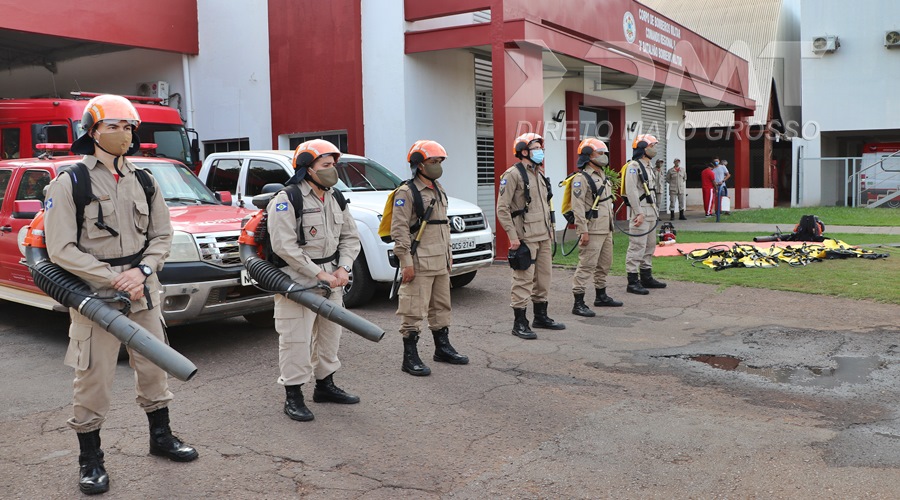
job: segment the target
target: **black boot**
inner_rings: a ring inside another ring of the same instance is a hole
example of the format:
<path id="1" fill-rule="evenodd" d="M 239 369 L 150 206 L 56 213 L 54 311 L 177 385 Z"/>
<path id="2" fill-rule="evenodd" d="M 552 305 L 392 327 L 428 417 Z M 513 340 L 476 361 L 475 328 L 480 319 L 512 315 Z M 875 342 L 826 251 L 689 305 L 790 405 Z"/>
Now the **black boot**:
<path id="1" fill-rule="evenodd" d="M 674 211 L 670 211 L 670 221 L 675 220 L 675 218 Z"/>
<path id="2" fill-rule="evenodd" d="M 197 451 L 192 447 L 180 441 L 177 437 L 172 434 L 169 424 L 169 412 L 167 406 L 155 411 L 147 413 L 150 429 L 150 452 L 152 455 L 161 456 L 177 462 L 187 462 L 195 460 L 199 455 Z"/>
<path id="3" fill-rule="evenodd" d="M 454 364 L 464 365 L 469 363 L 468 357 L 459 354 L 451 344 L 448 337 L 448 327 L 444 327 L 440 329 L 432 331 L 435 343 L 435 353 L 433 357 L 434 361 L 443 362 Z"/>
<path id="4" fill-rule="evenodd" d="M 646 269 L 640 269 L 640 281 L 643 287 L 646 288 L 657 289 L 666 288 L 666 284 L 657 280 L 653 278 L 651 267 Z"/>
<path id="5" fill-rule="evenodd" d="M 313 395 L 313 401 L 318 403 L 327 402 L 342 404 L 355 404 L 361 402 L 359 397 L 348 393 L 336 386 L 333 381 L 333 372 L 323 379 L 317 380 Z"/>
<path id="6" fill-rule="evenodd" d="M 679 220 L 687 220 L 684 214 L 684 210 L 680 210 L 679 213 Z"/>
<path id="7" fill-rule="evenodd" d="M 99 429 L 94 431 L 86 433 L 77 433 L 80 449 L 79 459 L 80 473 L 79 488 L 82 493 L 89 495 L 103 493 L 109 490 L 109 478 L 104 466 L 104 456 L 103 452 L 100 448 L 100 442 Z"/>
<path id="8" fill-rule="evenodd" d="M 512 331 L 512 334 L 520 338 L 528 340 L 533 339 L 537 339 L 537 335 L 531 330 L 526 314 L 526 308 L 514 308 L 514 323 Z"/>
<path id="9" fill-rule="evenodd" d="M 535 302 L 534 305 L 534 320 L 532 324 L 533 327 L 555 330 L 565 330 L 565 325 L 554 320 L 547 315 L 548 302 L 539 303 Z"/>
<path id="10" fill-rule="evenodd" d="M 645 295 L 649 294 L 649 291 L 644 288 L 641 283 L 638 273 L 627 273 L 628 283 L 626 290 L 628 293 L 632 293 L 636 294 Z"/>
<path id="11" fill-rule="evenodd" d="M 588 317 L 595 317 L 596 313 L 593 311 L 585 304 L 584 299 L 585 293 L 574 293 L 574 303 L 572 313 L 579 316 Z"/>
<path id="12" fill-rule="evenodd" d="M 301 389 L 302 384 L 298 385 L 285 385 L 286 397 L 284 405 L 284 413 L 294 420 L 299 421 L 312 421 L 315 417 L 305 404 Z"/>
<path id="13" fill-rule="evenodd" d="M 401 370 L 415 376 L 426 376 L 430 375 L 431 371 L 421 360 L 417 351 L 417 344 L 419 337 L 418 333 L 414 332 L 403 338 L 404 350 L 403 360 Z"/>
<path id="14" fill-rule="evenodd" d="M 607 307 L 619 307 L 623 305 L 623 303 L 614 299 L 610 297 L 606 294 L 606 288 L 596 288 L 596 298 L 594 302 L 594 306 Z"/>

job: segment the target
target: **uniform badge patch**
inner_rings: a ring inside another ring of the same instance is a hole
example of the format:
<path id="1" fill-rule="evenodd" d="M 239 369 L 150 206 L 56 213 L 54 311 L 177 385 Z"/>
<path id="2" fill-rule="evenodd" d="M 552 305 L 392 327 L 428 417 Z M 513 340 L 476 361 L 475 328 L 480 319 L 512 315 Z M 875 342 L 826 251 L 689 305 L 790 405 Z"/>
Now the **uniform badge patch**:
<path id="1" fill-rule="evenodd" d="M 317 234 L 317 230 L 313 225 L 309 230 L 309 232 L 310 236 L 314 236 Z"/>
<path id="2" fill-rule="evenodd" d="M 573 187 L 581 187 L 581 185 L 582 185 L 580 181 L 577 181 L 573 183 Z"/>
<path id="3" fill-rule="evenodd" d="M 54 199 L 50 198 L 45 202 L 45 210 L 49 210 L 48 211 L 53 207 L 53 200 Z"/>
<path id="4" fill-rule="evenodd" d="M 635 168 L 630 168 L 628 171 L 628 173 L 632 173 L 632 174 L 637 172 Z"/>
<path id="5" fill-rule="evenodd" d="M 573 189 L 573 193 L 576 198 L 581 196 L 581 189 Z"/>
<path id="6" fill-rule="evenodd" d="M 401 207 L 405 205 L 405 199 L 397 199 L 395 202 L 395 206 L 397 206 Z"/>
<path id="7" fill-rule="evenodd" d="M 507 181 L 504 177 L 502 180 L 501 178 L 500 185 L 502 186 L 507 184 Z"/>
<path id="8" fill-rule="evenodd" d="M 276 205 L 276 212 L 283 212 L 288 210 L 288 203 L 286 202 L 282 202 L 277 204 Z"/>
<path id="9" fill-rule="evenodd" d="M 311 213 L 317 213 L 321 212 L 322 209 L 320 208 L 310 208 L 308 209 L 303 209 L 302 213 L 304 214 Z"/>

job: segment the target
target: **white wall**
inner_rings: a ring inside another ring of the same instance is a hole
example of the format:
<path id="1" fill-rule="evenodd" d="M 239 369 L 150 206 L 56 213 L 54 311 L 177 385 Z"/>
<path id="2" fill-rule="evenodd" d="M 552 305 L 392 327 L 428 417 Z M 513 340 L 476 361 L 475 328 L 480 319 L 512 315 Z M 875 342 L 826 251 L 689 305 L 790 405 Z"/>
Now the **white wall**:
<path id="1" fill-rule="evenodd" d="M 190 58 L 190 73 L 194 114 L 194 124 L 201 141 L 248 137 L 251 149 L 271 149 L 275 146 L 272 139 L 267 0 L 244 0 L 240 2 L 224 2 L 213 0 L 198 0 L 199 30 L 199 56 Z"/>
<path id="2" fill-rule="evenodd" d="M 406 89 L 405 78 L 407 57 L 404 53 L 405 42 L 404 33 L 407 29 L 402 2 L 387 2 L 383 0 L 361 0 L 361 33 L 362 45 L 363 113 L 365 148 L 365 155 L 374 159 L 404 179 L 410 177 L 406 156 L 411 143 L 407 136 Z"/>
<path id="3" fill-rule="evenodd" d="M 421 139 L 430 139 L 439 142 L 448 151 L 448 157 L 444 164 L 444 174 L 441 181 L 450 196 L 477 203 L 477 170 L 475 120 L 474 56 L 467 51 L 453 50 L 410 55 L 405 57 L 405 109 L 406 113 L 405 144 L 400 152 L 398 164 L 406 168 L 405 177 L 409 176 L 406 154 L 412 143 Z"/>
<path id="4" fill-rule="evenodd" d="M 900 49 L 886 49 L 883 44 L 885 31 L 900 29 L 900 2 L 886 1 L 802 0 L 801 13 L 803 120 L 819 122 L 822 130 L 865 130 L 897 128 L 897 111 L 900 107 L 900 95 L 897 91 L 897 83 L 900 79 Z M 814 37 L 823 35 L 837 35 L 842 46 L 834 52 L 817 57 L 812 53 L 811 42 Z"/>

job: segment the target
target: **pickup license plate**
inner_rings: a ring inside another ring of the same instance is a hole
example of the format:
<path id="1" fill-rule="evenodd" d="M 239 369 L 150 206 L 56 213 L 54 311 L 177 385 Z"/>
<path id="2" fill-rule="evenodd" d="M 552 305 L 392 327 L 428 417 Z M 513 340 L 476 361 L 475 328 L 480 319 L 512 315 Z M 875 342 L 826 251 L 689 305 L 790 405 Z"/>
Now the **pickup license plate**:
<path id="1" fill-rule="evenodd" d="M 242 269 L 240 273 L 241 286 L 249 286 L 257 284 L 255 280 L 250 277 L 246 269 Z"/>
<path id="2" fill-rule="evenodd" d="M 476 248 L 476 244 L 474 239 L 469 238 L 467 239 L 462 239 L 452 242 L 451 243 L 451 250 L 455 252 L 455 251 L 466 250 L 471 250 Z"/>

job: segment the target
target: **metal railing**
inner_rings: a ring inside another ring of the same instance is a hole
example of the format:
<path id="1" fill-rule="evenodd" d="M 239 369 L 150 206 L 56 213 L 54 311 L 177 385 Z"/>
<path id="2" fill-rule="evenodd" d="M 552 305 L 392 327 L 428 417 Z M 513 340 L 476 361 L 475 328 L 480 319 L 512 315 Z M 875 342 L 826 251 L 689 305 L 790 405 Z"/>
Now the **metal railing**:
<path id="1" fill-rule="evenodd" d="M 837 194 L 838 200 L 844 200 L 844 205 L 853 207 L 864 206 L 873 208 L 885 204 L 892 207 L 900 205 L 900 156 L 900 150 L 863 167 L 863 157 L 834 157 L 798 158 L 797 204 L 802 206 L 805 177 L 805 168 L 807 164 L 812 163 L 822 168 L 823 172 L 837 168 L 843 169 L 843 192 Z M 889 163 L 888 169 L 884 166 L 886 160 L 895 160 L 895 164 Z"/>

